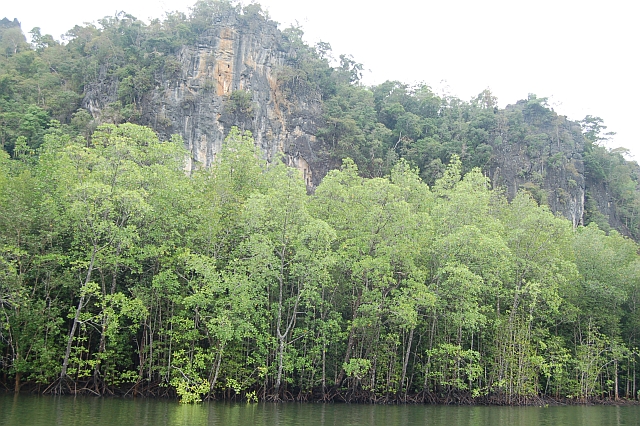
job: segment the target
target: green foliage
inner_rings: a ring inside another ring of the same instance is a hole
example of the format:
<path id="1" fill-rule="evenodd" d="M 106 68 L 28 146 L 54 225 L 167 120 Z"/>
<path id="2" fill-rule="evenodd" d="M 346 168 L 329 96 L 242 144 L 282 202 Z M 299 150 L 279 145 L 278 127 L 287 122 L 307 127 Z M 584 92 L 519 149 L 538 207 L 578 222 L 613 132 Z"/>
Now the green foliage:
<path id="1" fill-rule="evenodd" d="M 30 161 L 0 158 L 0 203 L 5 214 L 0 221 L 0 298 L 3 372 L 17 380 L 49 384 L 61 375 L 102 391 L 139 384 L 162 384 L 186 403 L 213 398 L 284 399 L 292 392 L 327 392 L 332 385 L 339 392 L 401 399 L 421 391 L 439 398 L 457 391 L 479 398 L 496 392 L 512 403 L 539 393 L 587 398 L 615 393 L 615 376 L 621 393 L 635 366 L 632 349 L 637 343 L 637 245 L 612 231 L 608 235 L 593 225 L 573 231 L 570 224 L 522 193 L 510 202 L 491 188 L 479 168 L 464 174 L 464 162 L 456 155 L 431 188 L 421 181 L 418 170 L 404 160 L 397 161 L 387 178 L 362 178 L 354 161 L 345 158 L 341 169 L 330 172 L 311 197 L 297 170 L 263 162 L 249 133 L 232 130 L 213 167 L 187 177 L 182 168 L 186 155 L 179 139 L 160 143 L 151 130 L 130 124 L 99 126 L 88 141 L 72 138 L 57 127 L 46 134 L 36 157 L 20 148 L 17 155 Z"/>
<path id="2" fill-rule="evenodd" d="M 552 184 L 565 188 L 575 182 L 574 190 L 547 200 L 552 207 L 568 206 L 582 182 L 577 178 L 580 160 L 560 161 L 586 142 L 583 158 L 587 177 L 587 191 L 597 186 L 597 181 L 606 181 L 607 189 L 596 190 L 613 192 L 615 214 L 609 214 L 610 225 L 635 239 L 640 233 L 637 193 L 637 166 L 625 160 L 622 151 L 604 149 L 603 144 L 612 137 L 600 117 L 588 116 L 581 121 L 583 137 L 574 124 L 552 111 L 546 100 L 532 94 L 505 109 L 499 109 L 495 98 L 487 88 L 468 103 L 449 95 L 438 96 L 425 84 L 409 85 L 391 80 L 369 88 L 360 84 L 364 67 L 348 54 L 338 54 L 333 58 L 330 44 L 323 42 L 311 47 L 304 42 L 302 28 L 294 26 L 284 30 L 276 41 L 278 50 L 286 53 L 284 63 L 274 71 L 277 107 L 295 111 L 300 97 L 311 93 L 320 94 L 324 118 L 316 134 L 320 142 L 314 151 L 334 166 L 347 157 L 354 159 L 362 176 L 381 177 L 388 175 L 398 159 L 402 158 L 421 170 L 421 177 L 431 186 L 440 176 L 453 153 L 461 159 L 465 173 L 479 166 L 486 175 L 493 175 L 502 155 L 522 156 L 524 172 L 509 195 L 524 187 L 543 205 L 547 195 L 553 196 Z M 88 138 L 98 123 L 140 122 L 146 120 L 143 100 L 168 81 L 181 78 L 183 71 L 176 56 L 183 45 L 192 45 L 207 28 L 233 15 L 239 27 L 251 29 L 271 19 L 259 4 L 242 5 L 229 0 L 203 0 L 195 3 L 187 13 L 172 12 L 147 24 L 124 12 L 69 30 L 64 45 L 35 28 L 30 32 L 32 43 L 28 44 L 17 23 L 4 27 L 0 39 L 4 53 L 0 58 L 0 140 L 4 149 L 12 155 L 17 142 L 33 151 L 42 144 L 44 135 L 57 119 L 63 132 Z M 253 94 L 244 90 L 233 90 L 223 109 L 221 121 L 246 128 L 257 112 Z M 117 87 L 116 98 L 95 117 L 87 119 L 79 109 L 84 95 L 108 84 Z M 541 182 L 532 180 L 535 172 L 544 178 L 551 172 L 551 179 Z M 157 124 L 168 128 L 169 120 L 160 116 Z M 604 226 L 603 218 L 593 211 L 594 219 Z M 214 85 L 210 80 L 200 89 L 211 90 Z M 525 147 L 523 152 L 510 151 L 515 147 Z M 609 208 L 597 204 L 599 213 Z"/>
<path id="3" fill-rule="evenodd" d="M 231 94 L 224 108 L 227 113 L 247 119 L 253 118 L 254 110 L 254 106 L 252 100 L 252 96 L 251 92 L 244 90 L 234 90 Z"/>
<path id="4" fill-rule="evenodd" d="M 70 31 L 64 45 L 34 28 L 31 47 L 16 27 L 0 30 L 0 105 L 0 263 L 0 371 L 7 387 L 38 383 L 64 393 L 69 382 L 99 394 L 123 392 L 177 396 L 185 404 L 208 399 L 274 400 L 316 397 L 366 401 L 406 401 L 409 394 L 450 403 L 452 397 L 497 397 L 514 404 L 539 395 L 582 398 L 632 396 L 640 322 L 640 264 L 636 243 L 611 229 L 607 220 L 619 218 L 632 236 L 638 236 L 637 165 L 624 159 L 625 150 L 609 150 L 601 144 L 609 136 L 600 118 L 587 116 L 581 125 L 586 144 L 583 159 L 588 182 L 610 189 L 616 214 L 605 218 L 592 191 L 587 193 L 587 226 L 574 228 L 543 205 L 551 198 L 544 186 L 551 175 L 564 176 L 569 190 L 580 187 L 579 159 L 568 157 L 562 145 L 583 143 L 571 126 L 534 95 L 501 111 L 488 89 L 469 102 L 434 93 L 428 86 L 388 81 L 370 88 L 361 85 L 363 66 L 345 54 L 335 64 L 329 44 L 305 45 L 300 27 L 285 29 L 279 48 L 287 54 L 273 87 L 292 105 L 304 90 L 321 94 L 324 122 L 317 135 L 328 159 L 337 164 L 310 196 L 297 170 L 264 160 L 250 134 L 233 127 L 210 169 L 184 173 L 185 151 L 179 136 L 161 143 L 152 130 L 129 123 L 140 118 L 140 102 L 155 86 L 182 73 L 175 56 L 182 45 L 192 43 L 214 20 L 234 13 L 243 29 L 269 18 L 257 3 L 245 6 L 226 1 L 198 1 L 187 15 L 175 12 L 148 24 L 124 13 Z M 488 181 L 495 157 L 513 149 L 525 158 L 518 178 L 521 191 L 509 200 Z M 117 101 L 96 118 L 78 106 L 88 85 L 106 78 L 118 82 Z M 223 112 L 242 122 L 255 116 L 254 93 L 236 89 L 230 95 Z"/>
<path id="5" fill-rule="evenodd" d="M 353 377 L 360 380 L 368 373 L 371 368 L 371 361 L 368 359 L 363 359 L 351 358 L 348 363 L 343 364 L 343 369 L 345 370 L 347 377 Z"/>
<path id="6" fill-rule="evenodd" d="M 193 362 L 186 358 L 184 352 L 180 351 L 173 354 L 173 362 L 172 369 L 176 372 L 170 383 L 176 389 L 180 402 L 189 404 L 194 403 L 198 403 L 202 401 L 202 396 L 209 392 L 210 385 L 206 379 L 201 379 L 193 370 L 194 365 L 203 368 L 205 360 L 198 354 Z"/>

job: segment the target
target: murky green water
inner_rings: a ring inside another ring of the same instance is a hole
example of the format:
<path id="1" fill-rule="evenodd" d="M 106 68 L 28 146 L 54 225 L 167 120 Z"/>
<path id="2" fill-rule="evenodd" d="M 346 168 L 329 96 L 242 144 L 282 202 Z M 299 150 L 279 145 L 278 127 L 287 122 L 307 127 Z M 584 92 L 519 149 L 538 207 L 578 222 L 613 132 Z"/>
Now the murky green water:
<path id="1" fill-rule="evenodd" d="M 173 401 L 100 398 L 46 397 L 5 394 L 0 394 L 0 425 L 27 425 L 32 426 L 51 425 L 70 426 L 89 425 L 93 426 L 150 425 L 256 425 L 283 426 L 287 425 L 324 426 L 332 425 L 341 426 L 363 425 L 372 426 L 422 425 L 443 426 L 471 426 L 484 425 L 501 426 L 522 425 L 527 426 L 552 425 L 556 426 L 569 425 L 599 426 L 614 425 L 640 425 L 640 407 L 633 406 L 617 407 L 606 406 L 532 407 L 494 407 L 408 406 L 382 406 L 335 404 L 239 404 L 208 403 L 192 406 L 179 404 Z"/>

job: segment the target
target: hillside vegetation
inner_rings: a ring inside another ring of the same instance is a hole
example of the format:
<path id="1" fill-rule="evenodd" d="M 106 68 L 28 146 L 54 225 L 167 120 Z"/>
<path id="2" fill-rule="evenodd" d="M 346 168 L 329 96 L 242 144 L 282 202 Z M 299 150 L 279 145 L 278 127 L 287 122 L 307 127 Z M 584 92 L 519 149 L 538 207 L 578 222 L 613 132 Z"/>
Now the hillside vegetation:
<path id="1" fill-rule="evenodd" d="M 191 402 L 203 399 L 524 404 L 555 400 L 637 399 L 640 262 L 635 238 L 639 237 L 637 164 L 624 160 L 624 152 L 604 148 L 605 125 L 595 116 L 576 124 L 555 113 L 535 94 L 501 110 L 488 90 L 469 102 L 436 94 L 427 86 L 387 82 L 370 88 L 360 84 L 362 66 L 346 55 L 332 63 L 329 45 L 306 46 L 297 27 L 282 32 L 289 54 L 278 76 L 279 93 L 290 100 L 304 88 L 322 98 L 322 125 L 317 128 L 318 154 L 332 166 L 318 185 L 310 189 L 298 170 L 274 159 L 267 161 L 250 134 L 230 125 L 247 123 L 256 105 L 250 92 L 233 92 L 226 103 L 228 136 L 211 166 L 184 171 L 189 154 L 180 136 L 159 138 L 152 128 L 141 126 L 143 98 L 170 73 L 179 73 L 175 55 L 182 45 L 193 44 L 217 16 L 234 13 L 247 24 L 268 19 L 256 3 L 242 8 L 225 1 L 200 1 L 187 16 L 175 13 L 147 24 L 124 14 L 71 30 L 64 45 L 34 28 L 29 45 L 16 21 L 0 21 L 0 200 L 0 384 L 39 392 L 168 396 Z M 118 99 L 95 116 L 82 108 L 87 88 L 106 74 Z"/>

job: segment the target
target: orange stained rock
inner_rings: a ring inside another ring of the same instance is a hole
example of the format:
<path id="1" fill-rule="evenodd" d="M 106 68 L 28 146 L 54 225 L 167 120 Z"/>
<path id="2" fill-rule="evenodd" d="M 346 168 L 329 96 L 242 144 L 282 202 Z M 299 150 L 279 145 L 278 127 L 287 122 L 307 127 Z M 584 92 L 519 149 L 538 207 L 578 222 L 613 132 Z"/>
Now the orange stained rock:
<path id="1" fill-rule="evenodd" d="M 229 27 L 221 29 L 219 49 L 215 52 L 216 60 L 217 58 L 214 70 L 214 77 L 217 82 L 217 96 L 230 95 L 233 78 L 233 65 L 234 49 L 233 47 L 235 35 L 233 29 Z"/>

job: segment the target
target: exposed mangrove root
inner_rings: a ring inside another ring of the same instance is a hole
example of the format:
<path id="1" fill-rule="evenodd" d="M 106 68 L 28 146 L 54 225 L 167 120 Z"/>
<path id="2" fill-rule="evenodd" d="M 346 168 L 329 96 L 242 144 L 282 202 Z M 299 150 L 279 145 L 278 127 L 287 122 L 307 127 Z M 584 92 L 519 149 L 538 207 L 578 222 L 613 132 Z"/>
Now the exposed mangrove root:
<path id="1" fill-rule="evenodd" d="M 525 406 L 593 405 L 639 405 L 639 401 L 627 399 L 599 398 L 555 398 L 542 395 L 511 396 L 497 393 L 476 397 L 467 392 L 422 392 L 411 394 L 378 394 L 358 388 L 354 389 L 334 388 L 323 389 L 320 387 L 308 390 L 280 388 L 279 393 L 275 393 L 275 388 L 265 389 L 252 389 L 236 394 L 227 390 L 207 395 L 204 399 L 208 401 L 226 401 L 230 402 L 247 401 L 249 391 L 254 395 L 260 395 L 259 401 L 278 403 L 287 402 L 354 403 L 373 404 L 462 405 Z M 45 387 L 41 384 L 27 381 L 21 384 L 19 392 L 25 394 L 70 395 L 83 396 L 143 398 L 179 399 L 175 389 L 165 383 L 141 381 L 115 386 L 100 381 L 96 383 L 94 378 L 83 380 L 74 380 L 68 376 L 56 380 Z M 15 391 L 7 382 L 0 382 L 5 392 Z"/>

